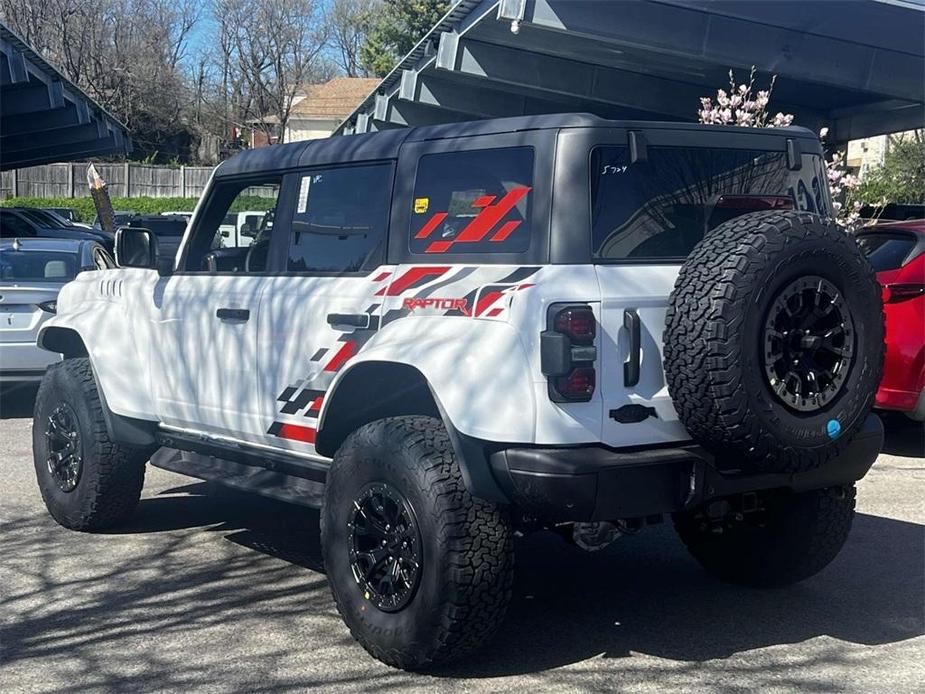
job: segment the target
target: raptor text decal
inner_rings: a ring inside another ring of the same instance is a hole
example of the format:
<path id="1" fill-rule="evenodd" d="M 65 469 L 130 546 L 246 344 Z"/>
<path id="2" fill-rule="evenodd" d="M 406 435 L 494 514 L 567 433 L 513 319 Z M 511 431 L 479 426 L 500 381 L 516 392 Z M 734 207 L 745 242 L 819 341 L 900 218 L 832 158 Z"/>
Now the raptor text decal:
<path id="1" fill-rule="evenodd" d="M 418 309 L 451 310 L 456 310 L 465 316 L 471 315 L 466 298 L 424 298 L 408 297 L 403 300 L 403 307 L 411 311 Z"/>

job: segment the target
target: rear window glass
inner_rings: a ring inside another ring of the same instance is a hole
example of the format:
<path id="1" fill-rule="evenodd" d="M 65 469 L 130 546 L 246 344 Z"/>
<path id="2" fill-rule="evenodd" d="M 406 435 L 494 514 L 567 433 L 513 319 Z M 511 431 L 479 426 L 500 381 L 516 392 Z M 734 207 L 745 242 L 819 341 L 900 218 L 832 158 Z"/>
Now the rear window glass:
<path id="1" fill-rule="evenodd" d="M 902 233 L 883 233 L 879 232 L 859 235 L 858 243 L 876 272 L 891 270 L 900 268 L 916 244 L 914 235 Z"/>
<path id="2" fill-rule="evenodd" d="M 77 271 L 77 258 L 76 253 L 43 251 L 20 251 L 9 249 L 2 249 L 0 253 L 0 277 L 4 281 L 22 281 L 64 283 L 75 278 Z"/>
<path id="3" fill-rule="evenodd" d="M 464 253 L 518 253 L 526 251 L 530 244 L 534 153 L 531 147 L 488 149 L 424 155 L 419 162 L 412 203 L 410 250 L 416 254 Z"/>
<path id="4" fill-rule="evenodd" d="M 819 156 L 804 155 L 801 171 L 788 171 L 785 153 L 735 149 L 670 147 L 648 147 L 646 160 L 631 163 L 628 148 L 619 145 L 594 148 L 591 158 L 591 190 L 593 257 L 602 260 L 643 259 L 684 259 L 707 231 L 735 216 L 764 209 L 800 209 L 828 216 L 828 201 L 824 170 Z"/>

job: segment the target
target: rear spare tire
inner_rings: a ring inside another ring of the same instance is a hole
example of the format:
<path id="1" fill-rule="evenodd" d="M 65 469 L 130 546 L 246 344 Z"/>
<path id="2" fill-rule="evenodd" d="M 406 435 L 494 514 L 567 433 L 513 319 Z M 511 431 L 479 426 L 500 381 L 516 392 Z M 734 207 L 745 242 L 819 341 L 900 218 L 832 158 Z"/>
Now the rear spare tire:
<path id="1" fill-rule="evenodd" d="M 810 214 L 785 211 L 746 214 L 718 226 L 699 243 L 683 265 L 669 301 L 666 322 L 664 361 L 668 387 L 680 419 L 694 439 L 716 454 L 720 465 L 752 472 L 795 472 L 815 468 L 838 454 L 858 430 L 872 407 L 881 372 L 883 357 L 883 319 L 880 289 L 873 271 L 853 238 L 833 223 Z"/>

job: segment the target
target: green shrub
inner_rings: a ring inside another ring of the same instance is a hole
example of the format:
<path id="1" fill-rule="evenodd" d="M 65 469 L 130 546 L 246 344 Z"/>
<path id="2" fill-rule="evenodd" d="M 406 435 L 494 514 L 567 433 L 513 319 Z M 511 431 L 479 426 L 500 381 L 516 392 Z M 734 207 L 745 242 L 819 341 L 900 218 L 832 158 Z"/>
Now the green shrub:
<path id="1" fill-rule="evenodd" d="M 199 198 L 169 198 L 136 197 L 132 198 L 112 198 L 113 210 L 129 210 L 139 214 L 160 214 L 164 212 L 192 212 Z M 0 207 L 71 208 L 76 211 L 80 221 L 90 223 L 96 216 L 96 210 L 92 198 L 88 197 L 76 198 L 46 198 L 16 197 L 0 201 Z M 255 196 L 241 196 L 235 199 L 230 211 L 263 211 L 271 209 L 275 204 L 275 199 Z"/>
<path id="2" fill-rule="evenodd" d="M 130 210 L 140 214 L 159 214 L 163 212 L 178 211 L 192 211 L 199 198 L 168 198 L 136 197 L 134 198 L 112 198 L 113 210 Z M 19 207 L 48 208 L 63 207 L 75 209 L 81 221 L 89 223 L 96 217 L 96 211 L 92 198 L 88 197 L 74 198 L 37 198 L 17 197 L 0 201 L 0 206 L 7 207 Z"/>

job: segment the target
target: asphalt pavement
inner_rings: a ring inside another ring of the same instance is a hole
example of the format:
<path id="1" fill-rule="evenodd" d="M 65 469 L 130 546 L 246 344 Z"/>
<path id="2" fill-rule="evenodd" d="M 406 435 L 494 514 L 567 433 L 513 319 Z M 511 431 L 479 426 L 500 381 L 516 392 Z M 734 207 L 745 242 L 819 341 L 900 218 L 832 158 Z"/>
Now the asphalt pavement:
<path id="1" fill-rule="evenodd" d="M 858 512 L 850 539 L 839 557 L 818 576 L 788 589 L 758 591 L 721 584 L 701 571 L 666 524 L 623 538 L 602 553 L 588 554 L 545 532 L 518 541 L 514 600 L 499 637 L 479 654 L 434 675 L 409 674 L 381 665 L 355 644 L 336 613 L 320 563 L 317 512 L 235 492 L 149 467 L 143 498 L 129 525 L 101 534 L 74 533 L 57 526 L 45 511 L 34 481 L 30 439 L 32 388 L 2 389 L 0 399 L 0 692 L 146 691 L 227 692 L 320 690 L 326 692 L 443 691 L 698 691 L 923 692 L 925 683 L 925 432 L 921 427 L 892 425 L 884 452 L 858 489 Z"/>

